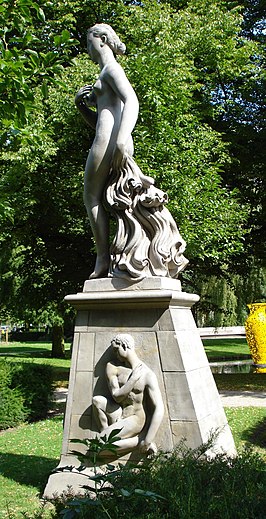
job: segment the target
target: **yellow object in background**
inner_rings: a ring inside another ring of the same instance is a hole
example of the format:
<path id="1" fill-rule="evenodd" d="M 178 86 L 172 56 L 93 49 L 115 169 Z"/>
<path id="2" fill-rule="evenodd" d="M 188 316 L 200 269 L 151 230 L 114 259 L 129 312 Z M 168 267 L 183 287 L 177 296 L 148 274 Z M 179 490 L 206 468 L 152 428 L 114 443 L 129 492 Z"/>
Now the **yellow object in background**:
<path id="1" fill-rule="evenodd" d="M 266 373 L 266 303 L 253 303 L 247 305 L 250 311 L 245 324 L 246 334 L 247 340 L 255 368 L 255 373 Z"/>

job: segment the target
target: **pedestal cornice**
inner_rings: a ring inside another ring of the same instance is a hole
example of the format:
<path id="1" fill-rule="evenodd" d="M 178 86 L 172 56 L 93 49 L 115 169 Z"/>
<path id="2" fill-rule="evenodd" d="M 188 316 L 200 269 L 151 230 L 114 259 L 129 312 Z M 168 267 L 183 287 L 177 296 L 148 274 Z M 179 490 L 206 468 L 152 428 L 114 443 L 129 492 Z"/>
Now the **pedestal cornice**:
<path id="1" fill-rule="evenodd" d="M 117 308 L 134 308 L 162 308 L 172 306 L 177 307 L 181 305 L 189 308 L 199 300 L 199 295 L 187 293 L 181 291 L 181 286 L 179 280 L 172 280 L 168 278 L 148 278 L 137 283 L 123 280 L 113 280 L 109 278 L 105 279 L 86 281 L 84 287 L 84 291 L 79 293 L 67 295 L 64 300 L 70 303 L 77 309 L 103 309 L 109 306 Z"/>

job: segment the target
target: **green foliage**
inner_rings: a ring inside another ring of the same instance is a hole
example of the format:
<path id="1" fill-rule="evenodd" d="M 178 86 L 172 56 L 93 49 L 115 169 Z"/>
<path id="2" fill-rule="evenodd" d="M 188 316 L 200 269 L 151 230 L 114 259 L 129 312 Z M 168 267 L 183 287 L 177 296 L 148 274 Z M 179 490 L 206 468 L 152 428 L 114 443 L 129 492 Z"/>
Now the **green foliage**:
<path id="1" fill-rule="evenodd" d="M 16 216 L 13 222 L 5 220 L 5 230 L 1 237 L 1 249 L 0 268 L 2 272 L 2 281 L 0 289 L 4 295 L 2 299 L 18 318 L 25 319 L 28 309 L 32 320 L 54 325 L 67 314 L 66 305 L 62 304 L 63 296 L 81 287 L 92 267 L 92 261 L 86 215 L 82 200 L 83 169 L 86 158 L 86 148 L 89 144 L 88 132 L 84 133 L 84 127 L 78 119 L 73 102 L 75 85 L 89 80 L 78 64 L 74 70 L 66 69 L 65 80 L 69 90 L 67 96 L 63 87 L 54 88 L 45 106 L 45 112 L 40 120 L 35 122 L 42 129 L 49 132 L 50 136 L 45 143 L 42 141 L 33 147 L 24 142 L 16 153 L 6 152 L 4 165 L 6 174 L 2 184 L 6 196 L 12 198 Z M 79 131 L 73 132 L 75 124 Z M 68 309 L 71 319 L 74 314 Z"/>
<path id="2" fill-rule="evenodd" d="M 106 467 L 106 472 L 98 471 L 97 464 L 103 461 L 104 457 L 117 454 L 117 446 L 115 442 L 120 439 L 119 435 L 120 429 L 115 429 L 110 433 L 108 437 L 105 435 L 91 439 L 72 439 L 71 442 L 78 444 L 87 449 L 84 455 L 79 451 L 72 451 L 73 454 L 77 456 L 81 464 L 77 470 L 81 471 L 85 469 L 88 463 L 93 466 L 93 474 L 88 476 L 90 484 L 82 487 L 90 494 L 82 498 L 76 498 L 67 502 L 67 506 L 59 514 L 65 519 L 71 519 L 77 517 L 86 517 L 88 510 L 96 510 L 99 517 L 106 517 L 112 519 L 108 509 L 109 507 L 105 497 L 119 499 L 123 501 L 132 502 L 136 501 L 140 502 L 143 500 L 148 503 L 150 501 L 156 502 L 164 498 L 154 492 L 136 488 L 128 490 L 115 485 L 117 475 L 125 470 L 124 465 L 119 463 L 117 471 L 115 466 L 109 463 Z M 132 472 L 138 470 L 136 465 L 131 464 L 126 470 Z M 59 498 L 59 504 L 61 504 L 62 499 Z M 62 469 L 57 469 L 64 471 L 64 466 Z"/>
<path id="3" fill-rule="evenodd" d="M 258 301 L 264 301 L 266 298 L 266 270 L 259 264 L 256 265 L 252 264 L 249 271 L 249 276 L 245 277 L 238 274 L 228 274 L 227 269 L 223 271 L 224 276 L 194 275 L 194 286 L 197 292 L 201 294 L 201 302 L 194 309 L 196 319 L 198 326 L 228 326 L 239 325 L 243 326 L 248 314 L 248 304 Z"/>
<path id="4" fill-rule="evenodd" d="M 40 37 L 40 32 L 46 25 L 47 29 L 45 14 L 41 6 L 32 0 L 17 0 L 16 2 L 3 0 L 0 7 L 0 18 L 1 22 L 0 39 L 1 99 L 0 107 L 1 121 L 1 142 L 7 146 L 12 144 L 22 131 L 24 137 L 32 141 L 34 136 L 23 127 L 31 119 L 30 114 L 37 109 L 35 102 L 35 86 L 40 85 L 43 99 L 47 97 L 48 85 L 54 82 L 58 84 L 59 80 L 56 76 L 61 73 L 67 54 L 66 49 L 74 43 L 69 32 L 65 29 L 58 35 L 49 34 L 45 52 L 42 52 L 42 43 Z M 50 42 L 53 42 L 53 48 L 49 49 Z"/>
<path id="5" fill-rule="evenodd" d="M 120 439 L 119 435 L 120 429 L 114 429 L 108 437 L 105 435 L 91 439 L 83 439 L 85 440 L 77 439 L 71 439 L 71 442 L 74 443 L 79 444 L 86 447 L 86 453 L 84 454 L 79 451 L 70 451 L 77 456 L 82 465 L 81 470 L 85 467 L 87 462 L 90 462 L 93 466 L 95 470 L 98 461 L 100 461 L 102 454 L 107 452 L 112 454 L 116 454 L 117 448 L 115 442 Z"/>
<path id="6" fill-rule="evenodd" d="M 94 518 L 105 517 L 146 518 L 153 519 L 157 518 L 178 519 L 218 519 L 226 517 L 230 519 L 263 518 L 265 514 L 266 497 L 265 499 L 266 481 L 265 462 L 258 456 L 249 452 L 244 452 L 234 459 L 221 456 L 206 460 L 204 454 L 210 446 L 210 442 L 198 449 L 192 450 L 186 448 L 182 442 L 173 453 L 167 455 L 162 454 L 151 460 L 140 464 L 138 468 L 126 466 L 116 470 L 109 468 L 106 476 L 99 474 L 99 480 L 108 484 L 101 496 L 101 502 L 97 499 L 93 501 L 92 497 L 77 498 L 68 502 L 66 508 L 61 511 L 62 504 L 60 500 L 56 502 L 58 517 L 70 518 L 89 517 Z"/>
<path id="7" fill-rule="evenodd" d="M 55 418 L 24 425 L 10 431 L 3 432 L 0 436 L 0 459 L 1 465 L 0 484 L 1 488 L 0 499 L 0 515 L 5 519 L 24 517 L 28 519 L 42 519 L 60 517 L 53 509 L 50 503 L 43 507 L 43 503 L 38 497 L 42 491 L 49 475 L 56 465 L 60 456 L 62 440 L 62 416 Z M 254 456 L 247 451 L 243 453 L 241 449 L 246 441 L 250 447 L 251 442 L 264 460 L 260 465 L 263 471 L 265 467 L 265 449 L 259 447 L 254 430 L 264 427 L 265 434 L 265 408 L 238 408 L 225 409 L 240 455 L 244 455 L 252 474 L 254 463 Z M 220 470 L 220 489 L 218 477 L 207 481 L 210 494 L 213 487 L 212 499 L 215 500 L 215 490 L 217 501 L 224 488 L 223 471 Z M 180 461 L 179 472 L 174 473 L 174 481 L 170 480 L 171 472 L 167 476 L 167 465 L 165 469 L 163 488 L 169 483 L 172 487 L 176 486 L 176 494 L 179 494 L 179 475 L 182 471 L 182 461 Z M 240 491 L 241 495 L 244 490 L 240 488 L 243 482 L 247 490 L 247 483 L 239 473 L 239 482 L 235 481 L 236 494 Z M 200 496 L 203 491 L 202 502 L 203 512 L 207 507 L 207 502 L 203 500 L 207 490 L 198 486 L 194 491 Z M 137 473 L 135 477 L 135 484 L 132 480 L 132 491 L 137 488 L 144 488 L 141 484 L 141 474 Z M 225 495 L 220 502 L 221 506 L 220 513 L 224 513 L 224 517 L 235 518 L 227 514 L 223 506 Z M 122 488 L 130 490 L 126 479 L 120 483 Z M 264 486 L 261 491 L 257 487 L 257 496 L 265 496 Z M 142 512 L 144 504 L 142 500 L 135 516 Z M 253 498 L 251 494 L 251 515 L 253 508 L 253 504 L 255 500 L 255 488 Z M 230 484 L 230 472 L 226 475 L 228 488 Z M 116 508 L 113 514 L 115 518 L 120 517 Z M 65 505 L 58 504 L 58 511 Z M 153 513 L 153 502 L 151 508 L 150 513 Z M 125 507 L 131 503 L 127 503 L 125 498 Z M 162 495 L 161 488 L 158 494 Z M 235 496 L 230 496 L 230 501 Z M 118 503 L 120 507 L 122 499 Z M 158 514 L 156 519 L 162 516 Z M 93 512 L 89 511 L 88 516 Z M 235 480 L 237 475 L 235 470 Z M 147 488 L 151 488 L 147 483 Z M 189 485 L 189 476 L 187 475 Z M 186 519 L 190 519 L 189 515 Z"/>
<path id="8" fill-rule="evenodd" d="M 10 427 L 13 427 L 24 421 L 27 415 L 26 410 L 24 406 L 24 401 L 23 397 L 18 389 L 10 388 L 9 384 L 11 381 L 11 369 L 9 365 L 2 362 L 0 362 L 0 376 L 1 380 L 0 391 L 0 429 L 6 429 Z"/>
<path id="9" fill-rule="evenodd" d="M 5 429 L 16 425 L 23 422 L 27 415 L 27 412 L 24 406 L 24 399 L 20 392 L 18 388 L 12 388 L 12 382 L 13 370 L 11 366 L 4 361 L 0 361 L 0 429 Z"/>
<path id="10" fill-rule="evenodd" d="M 215 130 L 207 119 L 206 108 L 206 100 L 202 100 L 202 78 L 200 77 L 197 53 L 202 56 L 202 60 L 208 49 L 208 59 L 219 62 L 219 66 L 229 70 L 231 62 L 237 62 L 240 68 L 243 61 L 242 52 L 246 58 L 252 50 L 243 42 L 243 49 L 239 50 L 236 38 L 239 27 L 239 17 L 230 11 L 225 16 L 224 7 L 214 2 L 190 2 L 190 6 L 184 11 L 171 12 L 167 6 L 162 6 L 158 15 L 158 4 L 150 1 L 144 9 L 133 8 L 124 30 L 130 41 L 130 54 L 125 64 L 140 99 L 140 120 L 136 132 L 136 150 L 137 158 L 147 173 L 153 172 L 160 186 L 169 193 L 170 202 L 169 207 L 180 226 L 181 232 L 188 242 L 187 254 L 193 267 L 208 272 L 223 262 L 228 263 L 230 257 L 243 253 L 244 228 L 248 209 L 247 205 L 239 204 L 239 192 L 229 189 L 222 184 L 222 173 L 231 164 L 227 146 L 223 141 L 221 134 Z M 213 76 L 204 60 L 202 66 L 205 71 L 205 84 Z M 208 110 L 213 111 L 212 86 L 209 93 Z M 217 27 L 210 50 L 208 45 L 213 26 Z M 217 73 L 214 81 L 219 84 Z"/>
<path id="11" fill-rule="evenodd" d="M 50 366 L 22 363 L 19 365 L 14 364 L 12 370 L 12 380 L 11 387 L 15 387 L 19 388 L 20 392 L 24 399 L 24 403 L 27 413 L 27 419 L 30 421 L 45 418 L 49 409 L 53 387 L 52 370 Z"/>
<path id="12" fill-rule="evenodd" d="M 5 429 L 9 427 L 13 427 L 25 421 L 30 421 L 44 418 L 47 414 L 49 408 L 52 390 L 52 371 L 50 366 L 45 366 L 23 363 L 9 363 L 0 359 L 0 429 Z"/>
<path id="13" fill-rule="evenodd" d="M 262 60 L 263 53 L 258 26 L 262 16 L 260 8 L 250 1 L 222 2 L 209 0 L 125 2 L 93 0 L 84 4 L 77 0 L 54 3 L 44 0 L 38 5 L 31 0 L 20 0 L 16 3 L 4 1 L 0 13 L 5 29 L 1 30 L 0 69 L 3 76 L 0 109 L 2 117 L 3 152 L 1 156 L 0 203 L 0 259 L 2 311 L 16 317 L 54 324 L 74 316 L 61 301 L 66 293 L 79 291 L 92 270 L 94 249 L 82 200 L 83 169 L 94 134 L 84 124 L 74 106 L 74 94 L 84 83 L 93 84 L 98 74 L 97 68 L 85 55 L 85 29 L 96 22 L 111 23 L 127 45 L 127 56 L 119 58 L 137 92 L 140 103 L 140 114 L 134 137 L 137 161 L 144 171 L 156 178 L 157 185 L 168 192 L 170 209 L 186 241 L 190 266 L 183 275 L 184 288 L 190 291 L 206 290 L 206 275 L 213 274 L 210 300 L 203 301 L 203 314 L 210 303 L 217 314 L 214 321 L 231 324 L 243 318 L 245 301 L 241 287 L 248 284 L 253 263 L 250 258 L 255 254 L 260 260 L 263 254 L 262 239 L 264 191 L 263 185 L 264 139 L 262 108 L 264 96 Z M 236 290 L 220 281 L 217 291 L 217 279 L 233 271 L 241 275 Z M 215 300 L 217 293 L 222 294 L 219 301 Z"/>

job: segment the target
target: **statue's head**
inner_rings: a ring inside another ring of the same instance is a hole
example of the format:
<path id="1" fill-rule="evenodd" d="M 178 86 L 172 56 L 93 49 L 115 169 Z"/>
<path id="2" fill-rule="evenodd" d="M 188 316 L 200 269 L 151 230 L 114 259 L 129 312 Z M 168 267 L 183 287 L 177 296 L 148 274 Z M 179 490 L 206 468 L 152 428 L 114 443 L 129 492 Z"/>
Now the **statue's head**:
<path id="1" fill-rule="evenodd" d="M 111 26 L 107 24 L 102 23 L 100 24 L 96 24 L 92 27 L 88 29 L 87 36 L 87 40 L 89 37 L 89 35 L 93 34 L 93 36 L 100 38 L 107 44 L 115 55 L 120 55 L 124 54 L 126 50 L 126 46 L 122 43 L 120 39 Z"/>
<path id="2" fill-rule="evenodd" d="M 132 336 L 128 334 L 118 334 L 112 339 L 111 344 L 112 347 L 115 352 L 122 358 L 123 358 L 127 355 L 128 351 L 132 351 L 135 349 L 135 345 L 134 340 Z"/>

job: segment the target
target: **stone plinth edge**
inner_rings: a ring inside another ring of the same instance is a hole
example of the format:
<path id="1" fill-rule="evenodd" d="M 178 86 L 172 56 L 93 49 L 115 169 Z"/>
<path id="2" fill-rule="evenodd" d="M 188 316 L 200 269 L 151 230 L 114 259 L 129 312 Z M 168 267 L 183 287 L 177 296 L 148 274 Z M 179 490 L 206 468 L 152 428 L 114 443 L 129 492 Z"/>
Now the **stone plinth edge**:
<path id="1" fill-rule="evenodd" d="M 77 309 L 105 308 L 111 304 L 117 308 L 124 307 L 125 303 L 128 308 L 143 307 L 147 308 L 158 307 L 175 306 L 190 307 L 194 304 L 199 301 L 199 295 L 187 293 L 181 291 L 181 286 L 179 280 L 172 280 L 168 278 L 149 278 L 137 283 L 131 283 L 124 280 L 117 279 L 114 287 L 114 279 L 107 279 L 92 280 L 86 281 L 84 287 L 84 291 L 76 294 L 70 294 L 65 297 L 65 301 L 70 303 Z"/>
<path id="2" fill-rule="evenodd" d="M 140 280 L 117 278 L 101 278 L 89 280 L 85 281 L 83 289 L 83 292 L 102 292 L 132 290 L 132 291 L 145 290 L 151 290 L 170 289 L 178 291 L 181 291 L 181 284 L 180 280 L 170 278 L 162 277 L 152 277 Z"/>

